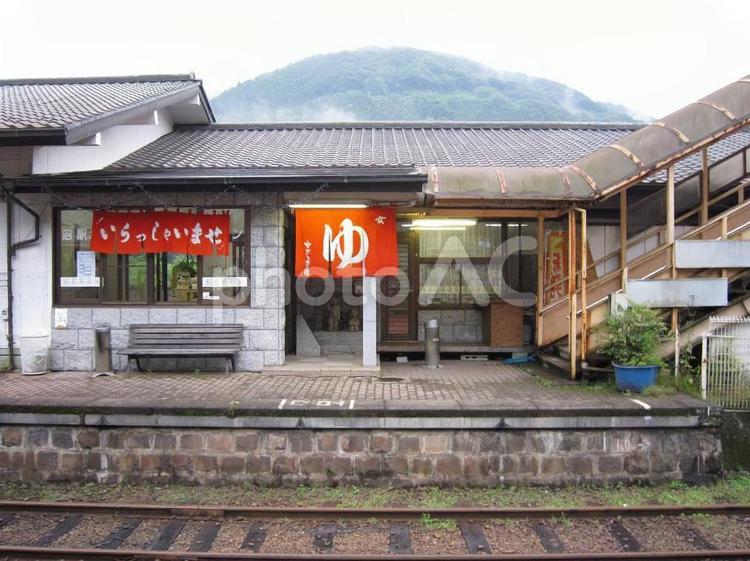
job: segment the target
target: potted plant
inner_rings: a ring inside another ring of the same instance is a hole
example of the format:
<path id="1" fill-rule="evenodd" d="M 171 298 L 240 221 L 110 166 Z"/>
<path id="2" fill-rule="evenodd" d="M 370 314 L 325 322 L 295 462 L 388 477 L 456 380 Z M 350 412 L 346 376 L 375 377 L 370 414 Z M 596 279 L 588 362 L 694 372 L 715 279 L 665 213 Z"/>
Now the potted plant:
<path id="1" fill-rule="evenodd" d="M 657 353 L 667 338 L 668 330 L 657 311 L 644 306 L 631 304 L 626 309 L 618 308 L 617 312 L 610 315 L 604 325 L 605 338 L 602 352 L 611 359 L 615 372 L 615 380 L 618 390 L 640 392 L 656 382 L 657 375 L 663 363 Z"/>

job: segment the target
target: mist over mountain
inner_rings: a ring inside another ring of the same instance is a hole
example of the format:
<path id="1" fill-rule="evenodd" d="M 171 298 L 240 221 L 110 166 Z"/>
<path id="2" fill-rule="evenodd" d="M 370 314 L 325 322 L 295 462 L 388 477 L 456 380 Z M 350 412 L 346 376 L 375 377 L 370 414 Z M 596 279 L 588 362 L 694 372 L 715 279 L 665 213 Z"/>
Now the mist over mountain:
<path id="1" fill-rule="evenodd" d="M 636 120 L 627 108 L 614 104 L 594 101 L 579 91 L 556 82 L 519 73 L 500 72 L 465 58 L 409 48 L 367 48 L 313 56 L 239 84 L 214 98 L 211 103 L 220 122 L 281 122 L 378 120 L 537 121 L 603 122 L 632 122 Z"/>

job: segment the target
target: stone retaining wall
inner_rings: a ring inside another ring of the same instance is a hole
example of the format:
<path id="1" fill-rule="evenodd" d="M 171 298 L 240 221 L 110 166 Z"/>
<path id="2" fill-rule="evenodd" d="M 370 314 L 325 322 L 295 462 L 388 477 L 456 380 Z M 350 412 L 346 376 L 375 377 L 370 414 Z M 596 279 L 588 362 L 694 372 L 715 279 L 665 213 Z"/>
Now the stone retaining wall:
<path id="1" fill-rule="evenodd" d="M 675 479 L 703 481 L 721 474 L 721 444 L 715 428 L 630 430 L 407 431 L 333 431 L 248 429 L 98 428 L 27 426 L 4 426 L 0 436 L 0 477 L 26 481 L 40 480 L 91 481 L 110 483 L 133 481 L 210 483 L 241 481 L 280 485 L 354 483 L 368 485 L 384 484 L 397 486 L 440 485 L 495 486 L 499 484 L 564 484 L 634 482 L 656 482 Z"/>

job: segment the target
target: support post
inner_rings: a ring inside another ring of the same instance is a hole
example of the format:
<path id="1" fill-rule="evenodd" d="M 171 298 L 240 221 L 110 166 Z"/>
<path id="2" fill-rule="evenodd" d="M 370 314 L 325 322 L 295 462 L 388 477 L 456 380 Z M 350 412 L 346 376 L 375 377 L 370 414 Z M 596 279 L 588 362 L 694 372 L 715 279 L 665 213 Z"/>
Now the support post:
<path id="1" fill-rule="evenodd" d="M 666 191 L 666 244 L 673 244 L 675 232 L 675 199 L 674 195 L 675 185 L 675 170 L 673 165 L 668 168 L 668 175 Z"/>
<path id="2" fill-rule="evenodd" d="M 675 257 L 674 228 L 674 166 L 669 166 L 667 173 L 667 205 L 667 243 L 669 246 L 669 256 L 671 268 L 671 278 L 677 279 L 677 263 Z M 672 308 L 670 315 L 670 322 L 674 336 L 674 343 L 675 353 L 679 353 L 680 343 L 680 331 L 677 324 L 678 316 L 677 308 Z M 674 365 L 674 374 L 676 378 L 680 372 L 680 358 L 678 354 L 675 354 Z"/>
<path id="3" fill-rule="evenodd" d="M 588 323 L 587 300 L 587 272 L 588 268 L 587 255 L 587 213 L 585 209 L 579 209 L 581 220 L 580 228 L 581 228 L 580 254 L 581 264 L 581 281 L 580 285 L 581 293 L 581 327 L 580 354 L 582 367 L 586 360 L 587 348 L 587 333 Z"/>
<path id="4" fill-rule="evenodd" d="M 674 192 L 675 188 L 675 170 L 674 166 L 669 166 L 668 171 L 666 194 L 666 242 L 669 247 L 669 252 L 671 264 L 671 278 L 675 279 L 677 275 L 675 255 L 675 246 L 674 242 L 675 238 L 675 196 Z M 678 312 L 677 308 L 672 308 L 671 313 L 671 328 L 677 339 L 678 335 L 677 329 L 678 325 Z"/>
<path id="5" fill-rule="evenodd" d="M 721 239 L 725 241 L 728 237 L 728 226 L 727 217 L 725 214 L 721 219 Z M 726 278 L 729 276 L 729 272 L 727 268 L 722 268 L 721 272 L 722 278 Z"/>
<path id="6" fill-rule="evenodd" d="M 627 245 L 628 231 L 627 196 L 627 189 L 620 192 L 620 269 L 627 267 Z"/>
<path id="7" fill-rule="evenodd" d="M 700 186 L 701 192 L 700 215 L 700 226 L 708 222 L 708 212 L 709 190 L 709 180 L 708 149 L 704 147 L 701 152 L 702 160 L 701 182 Z"/>
<path id="8" fill-rule="evenodd" d="M 362 326 L 363 330 L 362 337 L 362 364 L 366 367 L 374 367 L 378 365 L 377 341 L 377 277 L 364 276 L 362 280 L 363 282 L 362 316 L 363 320 Z"/>
<path id="9" fill-rule="evenodd" d="M 537 219 L 537 270 L 536 323 L 536 338 L 537 346 L 541 346 L 543 339 L 543 320 L 541 310 L 545 304 L 544 291 L 546 249 L 544 235 L 544 217 L 540 215 Z"/>
<path id="10" fill-rule="evenodd" d="M 569 317 L 569 327 L 568 331 L 569 337 L 570 373 L 571 379 L 576 379 L 577 349 L 577 308 L 576 285 L 576 211 L 572 207 L 568 212 L 568 283 Z"/>

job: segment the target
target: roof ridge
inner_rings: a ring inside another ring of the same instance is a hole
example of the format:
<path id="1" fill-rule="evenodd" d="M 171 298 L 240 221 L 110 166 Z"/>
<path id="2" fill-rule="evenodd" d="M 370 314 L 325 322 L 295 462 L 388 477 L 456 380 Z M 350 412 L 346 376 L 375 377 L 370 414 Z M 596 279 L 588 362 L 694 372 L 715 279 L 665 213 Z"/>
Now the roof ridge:
<path id="1" fill-rule="evenodd" d="M 174 130 L 236 130 L 323 129 L 373 128 L 400 129 L 506 129 L 510 130 L 525 129 L 550 130 L 625 130 L 632 131 L 642 128 L 646 123 L 569 122 L 487 121 L 384 121 L 344 121 L 340 122 L 281 122 L 259 123 L 215 123 L 208 125 L 177 125 Z"/>
<path id="2" fill-rule="evenodd" d="M 66 78 L 38 78 L 0 79 L 0 86 L 29 85 L 79 84 L 96 83 L 129 83 L 152 82 L 177 81 L 200 81 L 195 78 L 195 73 L 191 72 L 187 74 L 164 74 L 119 76 L 78 77 Z"/>

